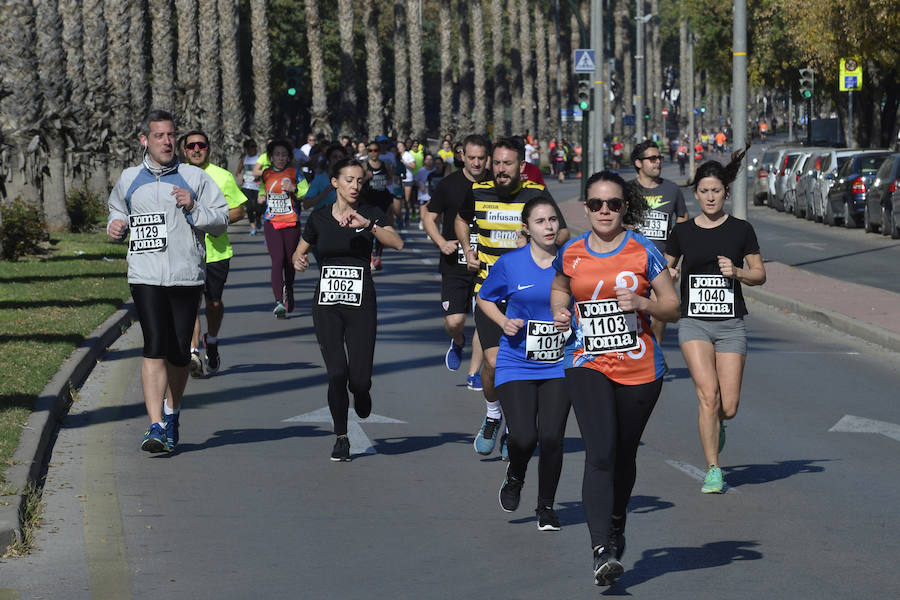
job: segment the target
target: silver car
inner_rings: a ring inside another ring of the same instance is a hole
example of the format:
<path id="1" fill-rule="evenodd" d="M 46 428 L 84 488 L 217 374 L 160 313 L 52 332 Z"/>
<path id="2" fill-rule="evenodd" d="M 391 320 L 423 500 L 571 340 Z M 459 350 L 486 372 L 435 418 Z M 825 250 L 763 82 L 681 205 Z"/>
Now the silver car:
<path id="1" fill-rule="evenodd" d="M 796 148 L 786 150 L 778 165 L 776 174 L 774 180 L 774 196 L 770 199 L 769 206 L 782 213 L 785 209 L 784 200 L 784 196 L 788 188 L 789 179 L 793 178 L 791 172 L 798 158 L 803 154 L 804 150 Z"/>
<path id="2" fill-rule="evenodd" d="M 768 176 L 778 158 L 780 153 L 779 149 L 768 149 L 763 152 L 762 156 L 755 159 L 752 168 L 748 170 L 750 197 L 754 205 L 760 206 L 766 201 L 768 194 Z"/>
<path id="3" fill-rule="evenodd" d="M 860 153 L 860 150 L 836 149 L 828 149 L 820 156 L 822 163 L 813 186 L 812 199 L 812 218 L 819 222 L 824 222 L 825 204 L 828 197 L 828 193 L 835 181 L 839 170 L 849 157 Z"/>
<path id="4" fill-rule="evenodd" d="M 807 171 L 806 165 L 813 154 L 809 151 L 803 150 L 797 157 L 789 170 L 785 179 L 785 189 L 782 202 L 785 212 L 797 213 L 796 203 L 797 193 L 797 188 L 801 180 L 805 178 Z"/>

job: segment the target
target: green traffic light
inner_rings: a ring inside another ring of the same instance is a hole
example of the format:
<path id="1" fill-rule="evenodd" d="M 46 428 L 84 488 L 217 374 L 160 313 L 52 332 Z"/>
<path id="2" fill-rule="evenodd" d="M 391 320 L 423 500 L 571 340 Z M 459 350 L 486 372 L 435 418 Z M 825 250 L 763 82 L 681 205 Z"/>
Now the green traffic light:
<path id="1" fill-rule="evenodd" d="M 582 110 L 587 110 L 589 107 L 589 105 L 587 101 L 581 101 L 579 104 L 579 108 Z"/>
<path id="2" fill-rule="evenodd" d="M 802 93 L 803 97 L 807 99 L 811 98 L 812 94 L 812 91 L 808 89 L 804 89 L 801 93 Z"/>
<path id="3" fill-rule="evenodd" d="M 705 113 L 706 112 L 706 108 L 705 107 L 701 107 L 701 113 Z"/>
<path id="4" fill-rule="evenodd" d="M 288 95 L 293 96 L 295 96 L 297 92 L 296 88 L 292 87 L 289 87 L 287 91 Z"/>

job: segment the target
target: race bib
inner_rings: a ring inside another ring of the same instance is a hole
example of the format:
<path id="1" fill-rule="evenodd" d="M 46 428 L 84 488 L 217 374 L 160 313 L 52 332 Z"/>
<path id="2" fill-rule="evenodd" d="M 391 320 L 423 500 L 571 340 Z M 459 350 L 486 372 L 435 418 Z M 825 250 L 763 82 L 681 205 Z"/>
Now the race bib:
<path id="1" fill-rule="evenodd" d="M 661 211 L 651 210 L 645 216 L 641 228 L 641 232 L 647 239 L 654 240 L 666 241 L 669 228 L 669 214 Z"/>
<path id="2" fill-rule="evenodd" d="M 548 363 L 556 363 L 563 360 L 565 335 L 557 330 L 552 321 L 543 321 L 529 320 L 527 324 L 526 343 L 526 360 Z"/>
<path id="3" fill-rule="evenodd" d="M 317 303 L 322 306 L 338 304 L 357 307 L 361 305 L 363 293 L 363 278 L 364 268 L 353 266 L 323 266 L 321 271 Z"/>
<path id="4" fill-rule="evenodd" d="M 157 252 L 165 249 L 167 245 L 167 226 L 165 213 L 142 213 L 129 216 L 130 235 L 129 242 L 129 252 L 134 254 L 141 253 Z"/>
<path id="5" fill-rule="evenodd" d="M 687 316 L 692 317 L 734 317 L 735 311 L 733 280 L 721 275 L 701 275 L 690 274 L 688 280 L 688 305 Z"/>
<path id="6" fill-rule="evenodd" d="M 469 237 L 471 249 L 477 253 L 477 249 L 478 233 L 470 233 L 470 237 Z M 463 249 L 460 244 L 458 247 L 458 264 L 463 265 L 467 265 L 466 257 Z"/>
<path id="7" fill-rule="evenodd" d="M 269 193 L 267 196 L 267 201 L 270 214 L 275 215 L 282 215 L 291 213 L 293 209 L 290 194 L 284 193 Z"/>
<path id="8" fill-rule="evenodd" d="M 582 333 L 584 354 L 596 355 L 631 351 L 639 348 L 637 329 L 637 319 L 635 311 L 623 312 L 615 299 L 605 300 L 585 301 L 576 303 L 579 317 L 579 327 Z"/>
<path id="9" fill-rule="evenodd" d="M 387 185 L 387 179 L 385 173 L 382 171 L 373 174 L 372 178 L 371 178 L 369 183 L 370 187 L 373 191 L 382 191 L 386 189 Z"/>

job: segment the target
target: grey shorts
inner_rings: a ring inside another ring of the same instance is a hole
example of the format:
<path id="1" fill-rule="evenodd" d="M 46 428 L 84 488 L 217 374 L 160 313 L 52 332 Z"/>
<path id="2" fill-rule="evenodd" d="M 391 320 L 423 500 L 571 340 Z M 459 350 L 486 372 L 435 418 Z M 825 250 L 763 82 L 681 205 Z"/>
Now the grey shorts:
<path id="1" fill-rule="evenodd" d="M 713 345 L 716 353 L 735 353 L 743 355 L 747 355 L 746 327 L 743 318 L 739 317 L 722 320 L 709 320 L 686 317 L 682 317 L 678 322 L 678 333 L 679 345 L 689 341 L 697 340 L 709 342 Z"/>

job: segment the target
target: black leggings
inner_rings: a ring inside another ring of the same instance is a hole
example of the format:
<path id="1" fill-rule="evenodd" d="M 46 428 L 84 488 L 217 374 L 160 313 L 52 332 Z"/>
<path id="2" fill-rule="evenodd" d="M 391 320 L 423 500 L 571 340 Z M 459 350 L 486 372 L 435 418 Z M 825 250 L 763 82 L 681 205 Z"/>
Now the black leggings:
<path id="1" fill-rule="evenodd" d="M 586 367 L 566 368 L 565 381 L 585 446 L 585 464 L 582 491 L 583 506 L 590 534 L 592 547 L 606 544 L 612 515 L 625 516 L 627 507 L 636 478 L 636 456 L 641 436 L 661 392 L 662 378 L 646 384 L 625 385 L 614 382 L 600 372 Z"/>
<path id="2" fill-rule="evenodd" d="M 510 473 L 516 477 L 524 479 L 528 463 L 536 448 L 540 443 L 538 499 L 538 506 L 552 506 L 561 472 L 563 460 L 563 444 L 567 419 L 571 405 L 567 396 L 563 377 L 544 380 L 529 380 L 505 382 L 496 388 L 509 431 L 507 442 L 510 461 Z"/>
<path id="3" fill-rule="evenodd" d="M 313 303 L 312 314 L 316 335 L 325 364 L 328 377 L 328 403 L 334 424 L 334 434 L 346 435 L 349 404 L 348 390 L 355 395 L 367 394 L 371 387 L 377 319 L 377 307 L 373 292 L 360 308 L 345 307 L 340 305 L 323 306 Z"/>
<path id="4" fill-rule="evenodd" d="M 253 190 L 245 188 L 241 188 L 242 193 L 247 197 L 246 210 L 248 221 L 252 226 L 259 222 L 266 209 L 265 204 L 259 204 L 258 199 L 259 190 Z"/>
<path id="5" fill-rule="evenodd" d="M 130 284 L 131 292 L 141 325 L 144 341 L 143 356 L 147 358 L 164 358 L 175 367 L 185 367 L 190 361 L 190 344 L 202 294 L 203 286 L 159 286 L 140 284 Z"/>

